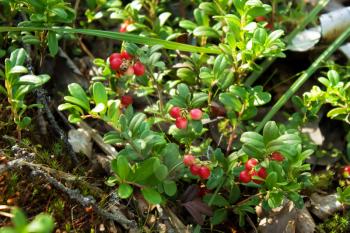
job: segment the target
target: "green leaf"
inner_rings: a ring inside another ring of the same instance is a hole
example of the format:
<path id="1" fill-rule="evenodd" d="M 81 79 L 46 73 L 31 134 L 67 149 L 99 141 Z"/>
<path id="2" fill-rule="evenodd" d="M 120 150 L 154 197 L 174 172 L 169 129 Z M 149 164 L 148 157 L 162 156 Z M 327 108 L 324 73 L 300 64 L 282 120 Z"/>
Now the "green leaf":
<path id="1" fill-rule="evenodd" d="M 189 20 L 182 20 L 179 22 L 179 26 L 185 29 L 192 31 L 198 26 L 193 22 Z"/>
<path id="2" fill-rule="evenodd" d="M 187 100 L 190 96 L 190 92 L 188 86 L 185 84 L 181 83 L 180 84 L 179 83 L 177 87 L 179 98 L 180 96 L 183 100 Z"/>
<path id="3" fill-rule="evenodd" d="M 214 29 L 210 27 L 204 26 L 198 26 L 200 27 L 196 27 L 193 32 L 193 35 L 198 37 L 201 36 L 216 38 L 219 38 L 220 36 L 218 32 Z"/>
<path id="4" fill-rule="evenodd" d="M 123 199 L 125 199 L 129 197 L 130 197 L 130 196 L 133 192 L 133 188 L 129 184 L 123 183 L 121 184 L 120 184 L 117 191 L 118 191 L 118 196 Z"/>
<path id="5" fill-rule="evenodd" d="M 332 84 L 332 86 L 336 86 L 339 82 L 340 81 L 339 74 L 334 70 L 330 70 L 327 72 L 327 76 L 330 81 Z"/>
<path id="6" fill-rule="evenodd" d="M 213 215 L 210 219 L 211 224 L 216 225 L 221 223 L 227 219 L 227 214 L 228 214 L 226 209 L 220 209 L 216 210 L 213 214 Z"/>
<path id="7" fill-rule="evenodd" d="M 162 199 L 159 193 L 155 189 L 146 187 L 146 188 L 141 189 L 141 192 L 144 197 L 146 201 L 152 204 L 160 204 L 162 200 Z"/>
<path id="8" fill-rule="evenodd" d="M 20 209 L 16 208 L 14 208 L 11 212 L 13 215 L 14 216 L 12 220 L 15 226 L 15 229 L 19 232 L 23 231 L 23 230 L 26 226 L 28 223 L 27 219 L 25 215 Z"/>
<path id="9" fill-rule="evenodd" d="M 274 121 L 270 121 L 268 122 L 267 122 L 263 130 L 263 135 L 264 143 L 266 144 L 271 141 L 279 137 L 279 130 L 276 123 Z"/>
<path id="10" fill-rule="evenodd" d="M 83 108 L 88 111 L 90 110 L 90 107 L 89 100 L 84 90 L 80 85 L 76 83 L 71 83 L 73 84 L 69 84 L 68 87 L 69 93 L 74 97 L 80 100 L 83 104 Z"/>
<path id="11" fill-rule="evenodd" d="M 259 43 L 263 45 L 264 44 L 266 40 L 268 35 L 267 34 L 266 30 L 262 28 L 257 28 L 254 33 L 253 35 L 253 39 Z"/>
<path id="12" fill-rule="evenodd" d="M 10 74 L 15 74 L 28 73 L 28 71 L 26 67 L 19 65 L 14 66 L 12 69 L 11 67 Z"/>
<path id="13" fill-rule="evenodd" d="M 269 192 L 269 195 L 268 204 L 271 208 L 275 208 L 279 207 L 282 203 L 283 199 L 283 193 L 279 192 Z"/>
<path id="14" fill-rule="evenodd" d="M 200 93 L 196 92 L 198 93 L 193 93 L 193 97 L 191 103 L 192 108 L 196 108 L 201 107 L 207 100 L 208 102 L 208 94 L 199 92 Z"/>
<path id="15" fill-rule="evenodd" d="M 19 77 L 18 82 L 20 84 L 39 85 L 37 86 L 42 85 L 47 82 L 50 78 L 50 76 L 46 75 L 37 75 L 39 76 L 33 75 L 28 75 L 30 74 Z"/>
<path id="16" fill-rule="evenodd" d="M 180 79 L 189 84 L 195 84 L 195 81 L 196 75 L 191 69 L 187 68 L 181 68 L 177 70 L 177 75 Z"/>
<path id="17" fill-rule="evenodd" d="M 53 218 L 49 215 L 45 214 L 39 214 L 39 215 L 35 217 L 35 218 L 27 227 L 27 229 L 28 233 L 50 233 L 53 231 L 54 227 L 54 222 Z"/>
<path id="18" fill-rule="evenodd" d="M 211 205 L 215 206 L 222 207 L 230 205 L 228 201 L 225 198 L 218 194 L 214 195 L 216 194 L 206 194 L 203 199 L 206 203 L 209 203 L 210 200 L 212 200 Z"/>
<path id="19" fill-rule="evenodd" d="M 53 31 L 49 31 L 48 34 L 48 45 L 50 53 L 51 56 L 55 56 L 57 54 L 58 50 L 58 40 L 56 36 L 56 33 Z"/>
<path id="20" fill-rule="evenodd" d="M 226 109 L 231 110 L 231 109 L 235 111 L 236 112 L 240 112 L 242 108 L 242 104 L 239 100 L 234 94 L 230 93 L 221 93 L 219 96 L 219 98 L 220 102 L 224 104 Z"/>
<path id="21" fill-rule="evenodd" d="M 59 18 L 64 19 L 68 17 L 68 16 L 64 9 L 57 7 L 54 8 L 50 10 L 59 17 Z"/>
<path id="22" fill-rule="evenodd" d="M 154 157 L 152 157 L 148 159 L 139 164 L 135 172 L 136 177 L 135 178 L 135 182 L 141 182 L 147 180 L 154 172 L 154 165 L 157 163 L 159 163 L 159 159 Z"/>
<path id="23" fill-rule="evenodd" d="M 331 110 L 327 113 L 327 117 L 334 118 L 338 117 L 339 115 L 350 114 L 350 109 L 348 110 L 347 108 L 337 107 L 339 108 L 335 108 Z"/>
<path id="24" fill-rule="evenodd" d="M 277 181 L 277 176 L 276 172 L 272 172 L 274 171 L 270 172 L 265 180 L 265 183 L 269 189 L 273 189 L 276 185 Z"/>
<path id="25" fill-rule="evenodd" d="M 175 182 L 171 180 L 166 180 L 164 181 L 163 182 L 163 187 L 164 191 L 168 196 L 172 196 L 176 194 L 177 190 L 177 187 Z"/>
<path id="26" fill-rule="evenodd" d="M 85 110 L 88 111 L 90 110 L 90 106 L 85 102 L 84 102 L 81 100 L 75 97 L 69 96 L 65 96 L 64 99 L 66 101 L 77 105 L 81 107 Z"/>
<path id="27" fill-rule="evenodd" d="M 95 82 L 97 83 L 94 83 L 92 88 L 93 92 L 93 98 L 96 104 L 103 103 L 106 107 L 107 105 L 108 98 L 105 86 L 101 83 L 99 82 Z"/>
<path id="28" fill-rule="evenodd" d="M 129 125 L 129 129 L 133 132 L 137 131 L 138 127 L 140 127 L 140 126 L 144 121 L 145 123 L 146 115 L 143 113 L 137 113 L 131 120 Z"/>
<path id="29" fill-rule="evenodd" d="M 166 166 L 163 164 L 158 165 L 160 166 L 154 167 L 154 173 L 158 180 L 162 181 L 163 180 L 168 176 L 168 170 L 167 166 Z"/>
<path id="30" fill-rule="evenodd" d="M 117 158 L 117 159 L 112 160 L 111 164 L 112 168 L 113 171 L 123 180 L 127 179 L 128 176 L 130 172 L 130 169 L 128 159 L 124 156 L 120 156 L 120 154 Z"/>
<path id="31" fill-rule="evenodd" d="M 276 30 L 274 31 L 270 34 L 269 35 L 267 39 L 267 44 L 271 44 L 281 37 L 284 33 L 284 31 L 282 30 Z"/>
<path id="32" fill-rule="evenodd" d="M 171 15 L 171 13 L 169 12 L 164 12 L 162 13 L 158 16 L 160 24 L 160 26 L 163 26 L 168 19 Z"/>

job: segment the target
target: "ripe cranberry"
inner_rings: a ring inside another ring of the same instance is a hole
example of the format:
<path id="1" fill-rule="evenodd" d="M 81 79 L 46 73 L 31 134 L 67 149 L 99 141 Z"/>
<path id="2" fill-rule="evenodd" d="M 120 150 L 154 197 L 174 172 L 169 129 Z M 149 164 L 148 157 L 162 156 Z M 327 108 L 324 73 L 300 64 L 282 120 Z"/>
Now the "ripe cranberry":
<path id="1" fill-rule="evenodd" d="M 176 117 L 176 121 L 175 124 L 178 129 L 183 129 L 187 128 L 187 120 L 186 118 L 178 117 L 177 119 Z"/>
<path id="2" fill-rule="evenodd" d="M 120 53 L 112 53 L 109 57 L 109 59 L 110 61 L 117 58 L 119 59 L 123 59 L 122 58 Z"/>
<path id="3" fill-rule="evenodd" d="M 265 168 L 261 167 L 258 171 L 254 171 L 252 175 L 255 176 L 257 176 L 263 179 L 265 179 L 267 177 L 267 173 Z M 253 182 L 257 184 L 260 184 L 264 182 L 262 180 L 254 179 L 253 177 Z"/>
<path id="4" fill-rule="evenodd" d="M 190 155 L 184 155 L 183 162 L 185 166 L 190 166 L 194 164 L 195 162 L 195 158 L 194 156 L 189 154 Z"/>
<path id="5" fill-rule="evenodd" d="M 203 114 L 201 110 L 199 109 L 193 109 L 190 111 L 190 115 L 193 120 L 199 120 L 201 119 Z"/>
<path id="6" fill-rule="evenodd" d="M 244 171 L 240 172 L 239 178 L 241 182 L 245 183 L 249 183 L 250 182 L 252 177 L 251 176 L 247 170 L 242 170 Z"/>
<path id="7" fill-rule="evenodd" d="M 343 173 L 342 174 L 344 178 L 349 178 L 350 176 L 350 166 L 348 165 L 349 166 L 345 166 L 343 169 Z"/>
<path id="8" fill-rule="evenodd" d="M 194 164 L 190 166 L 190 172 L 194 175 L 199 175 L 199 173 L 200 167 L 198 165 Z"/>
<path id="9" fill-rule="evenodd" d="M 209 168 L 205 166 L 201 166 L 199 170 L 199 176 L 203 179 L 208 179 L 210 176 L 211 172 Z"/>
<path id="10" fill-rule="evenodd" d="M 122 65 L 123 62 L 122 59 L 118 58 L 113 58 L 115 59 L 110 59 L 110 65 L 111 69 L 117 71 L 115 70 L 119 70 L 121 65 Z"/>
<path id="11" fill-rule="evenodd" d="M 251 171 L 258 163 L 258 160 L 254 158 L 249 159 L 245 164 L 245 167 L 247 171 Z"/>
<path id="12" fill-rule="evenodd" d="M 144 75 L 145 71 L 145 67 L 142 63 L 138 61 L 138 62 L 135 63 L 133 67 L 135 75 L 137 76 L 141 76 Z"/>
<path id="13" fill-rule="evenodd" d="M 169 112 L 170 116 L 174 118 L 178 118 L 181 117 L 181 109 L 178 107 L 172 107 Z"/>
<path id="14" fill-rule="evenodd" d="M 128 95 L 125 95 L 121 97 L 121 101 L 122 105 L 126 107 L 131 104 L 133 103 L 133 99 L 132 96 Z"/>
<path id="15" fill-rule="evenodd" d="M 284 157 L 281 153 L 277 152 L 273 152 L 271 155 L 271 160 L 279 161 L 283 161 L 284 159 Z"/>
<path id="16" fill-rule="evenodd" d="M 257 171 L 257 175 L 262 178 L 265 179 L 267 176 L 268 175 L 266 169 L 263 167 L 262 167 Z"/>
<path id="17" fill-rule="evenodd" d="M 132 55 L 127 53 L 128 52 L 124 51 L 123 52 L 122 51 L 120 55 L 122 59 L 131 60 L 132 59 Z"/>

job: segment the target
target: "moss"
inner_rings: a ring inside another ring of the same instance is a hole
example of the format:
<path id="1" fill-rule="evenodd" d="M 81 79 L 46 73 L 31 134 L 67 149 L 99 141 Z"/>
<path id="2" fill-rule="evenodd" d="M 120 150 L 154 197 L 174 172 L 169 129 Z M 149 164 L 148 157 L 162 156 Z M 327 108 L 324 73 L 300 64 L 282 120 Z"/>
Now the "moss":
<path id="1" fill-rule="evenodd" d="M 331 218 L 329 219 L 325 222 L 317 226 L 317 232 L 322 233 L 348 233 L 350 230 L 350 214 L 344 215 L 346 216 L 341 216 L 337 214 L 336 214 Z"/>

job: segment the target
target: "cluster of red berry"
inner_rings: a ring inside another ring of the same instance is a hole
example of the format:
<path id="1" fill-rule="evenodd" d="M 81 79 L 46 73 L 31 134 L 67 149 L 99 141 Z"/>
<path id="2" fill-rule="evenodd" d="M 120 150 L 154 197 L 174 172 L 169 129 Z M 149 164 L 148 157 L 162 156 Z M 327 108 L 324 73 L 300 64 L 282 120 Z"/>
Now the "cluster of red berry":
<path id="1" fill-rule="evenodd" d="M 265 168 L 261 166 L 259 170 L 256 169 L 256 167 L 259 163 L 257 159 L 251 158 L 253 159 L 249 159 L 245 164 L 245 170 L 242 171 L 239 176 L 240 181 L 244 183 L 248 183 L 251 181 L 252 181 L 257 184 L 261 184 L 263 181 L 259 179 L 255 179 L 254 176 L 260 177 L 260 178 L 264 179 L 267 177 L 267 173 Z"/>
<path id="2" fill-rule="evenodd" d="M 125 51 L 124 51 L 120 53 L 114 53 L 109 56 L 109 61 L 111 69 L 117 72 L 118 75 L 131 75 L 135 74 L 136 76 L 140 76 L 144 75 L 145 71 L 145 66 L 139 61 L 134 61 L 134 60 L 133 56 L 129 54 Z"/>
<path id="3" fill-rule="evenodd" d="M 253 159 L 249 159 L 245 164 L 245 170 L 243 170 L 240 174 L 239 178 L 241 182 L 246 183 L 252 181 L 257 184 L 261 184 L 263 182 L 262 180 L 254 179 L 254 176 L 261 177 L 259 178 L 265 179 L 267 176 L 266 168 L 262 167 L 258 170 L 254 168 L 260 163 L 256 159 L 252 158 Z M 284 160 L 284 156 L 281 153 L 277 152 L 273 152 L 271 155 L 270 159 L 276 161 L 280 162 Z"/>
<path id="4" fill-rule="evenodd" d="M 176 119 L 175 124 L 178 129 L 183 129 L 187 128 L 187 124 L 188 122 L 187 118 L 186 118 L 183 113 L 185 111 L 179 107 L 177 107 L 175 106 L 170 109 L 169 113 L 171 117 Z M 190 110 L 189 115 L 190 113 L 190 118 L 193 120 L 201 120 L 203 113 L 201 110 L 196 108 L 197 109 L 194 109 Z"/>
<path id="5" fill-rule="evenodd" d="M 198 176 L 203 179 L 207 179 L 209 178 L 211 173 L 210 168 L 204 165 L 197 164 L 196 162 L 196 158 L 192 155 L 185 155 L 183 159 L 183 162 L 185 166 L 189 167 L 190 171 L 193 175 Z"/>

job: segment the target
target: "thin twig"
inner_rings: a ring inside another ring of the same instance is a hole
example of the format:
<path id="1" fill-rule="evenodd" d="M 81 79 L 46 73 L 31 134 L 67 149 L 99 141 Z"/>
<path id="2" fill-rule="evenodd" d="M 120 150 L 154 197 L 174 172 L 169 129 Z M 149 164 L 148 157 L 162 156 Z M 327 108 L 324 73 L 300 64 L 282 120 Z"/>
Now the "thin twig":
<path id="1" fill-rule="evenodd" d="M 46 92 L 44 89 L 41 88 L 36 91 L 37 97 L 39 101 L 43 106 L 43 109 L 46 114 L 48 120 L 50 124 L 63 142 L 68 153 L 74 165 L 77 165 L 79 162 L 75 153 L 70 143 L 69 142 L 67 137 L 63 130 L 59 127 L 50 109 L 49 109 Z"/>

